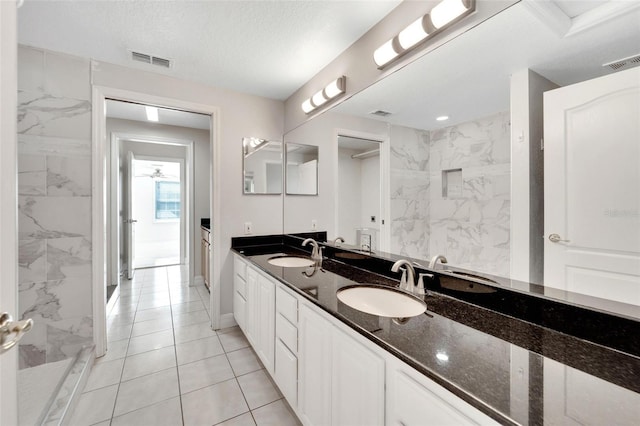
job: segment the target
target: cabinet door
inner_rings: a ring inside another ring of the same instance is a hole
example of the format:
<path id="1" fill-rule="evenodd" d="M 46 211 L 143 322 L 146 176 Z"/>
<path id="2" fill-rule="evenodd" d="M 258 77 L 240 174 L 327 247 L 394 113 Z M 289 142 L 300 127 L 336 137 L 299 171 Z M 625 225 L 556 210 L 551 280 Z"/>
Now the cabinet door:
<path id="1" fill-rule="evenodd" d="M 332 401 L 331 405 L 333 425 L 384 425 L 385 383 L 385 360 L 352 337 L 335 328 L 331 345 L 332 349 L 332 366 L 331 375 Z"/>
<path id="2" fill-rule="evenodd" d="M 242 331 L 246 333 L 246 301 L 243 297 L 239 292 L 234 290 L 233 309 L 235 319 Z M 235 280 L 241 280 L 236 275 Z"/>
<path id="3" fill-rule="evenodd" d="M 290 406 L 295 408 L 297 404 L 297 371 L 298 365 L 297 358 L 286 346 L 280 339 L 276 339 L 275 348 L 275 380 L 280 390 Z"/>
<path id="4" fill-rule="evenodd" d="M 275 319 L 275 283 L 262 275 L 258 275 L 257 284 L 257 304 L 256 308 L 257 312 L 257 341 L 256 350 L 258 355 L 268 372 L 273 374 L 274 368 Z"/>
<path id="5" fill-rule="evenodd" d="M 305 305 L 300 303 L 298 327 L 299 331 L 298 363 L 298 375 L 299 379 L 298 388 L 299 414 L 303 423 L 307 425 L 331 425 L 331 334 L 334 327 L 325 319 Z"/>
<path id="6" fill-rule="evenodd" d="M 497 422 L 420 373 L 398 360 L 394 359 L 388 362 L 387 397 L 387 425 L 406 426 L 425 424 L 425 418 L 431 424 L 445 426 L 484 425 L 498 425 Z"/>
<path id="7" fill-rule="evenodd" d="M 245 334 L 248 340 L 255 349 L 258 345 L 257 334 L 258 336 L 257 321 L 257 281 L 258 273 L 252 267 L 247 267 L 246 272 L 246 311 L 245 315 L 246 327 Z"/>

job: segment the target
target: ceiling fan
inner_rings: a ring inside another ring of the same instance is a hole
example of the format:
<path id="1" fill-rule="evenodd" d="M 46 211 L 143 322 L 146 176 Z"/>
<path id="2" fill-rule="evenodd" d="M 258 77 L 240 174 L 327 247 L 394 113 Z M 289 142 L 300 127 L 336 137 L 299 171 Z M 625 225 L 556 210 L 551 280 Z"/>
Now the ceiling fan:
<path id="1" fill-rule="evenodd" d="M 151 167 L 146 167 L 145 170 L 147 173 L 136 174 L 135 177 L 149 177 L 153 179 L 177 179 L 178 177 L 174 175 L 166 175 L 162 170 L 162 165 L 152 164 Z M 154 169 L 151 173 L 147 171 L 152 168 Z"/>

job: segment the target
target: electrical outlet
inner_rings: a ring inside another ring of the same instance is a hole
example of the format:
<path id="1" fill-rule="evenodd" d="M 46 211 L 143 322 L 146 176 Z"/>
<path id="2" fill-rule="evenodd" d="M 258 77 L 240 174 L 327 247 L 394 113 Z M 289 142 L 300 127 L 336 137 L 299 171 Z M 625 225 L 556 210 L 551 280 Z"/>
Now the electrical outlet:
<path id="1" fill-rule="evenodd" d="M 317 220 L 313 219 L 311 222 L 311 227 L 313 231 L 317 230 Z"/>
<path id="2" fill-rule="evenodd" d="M 245 222 L 244 227 L 244 234 L 247 235 L 251 234 L 252 232 L 252 223 L 250 222 Z"/>

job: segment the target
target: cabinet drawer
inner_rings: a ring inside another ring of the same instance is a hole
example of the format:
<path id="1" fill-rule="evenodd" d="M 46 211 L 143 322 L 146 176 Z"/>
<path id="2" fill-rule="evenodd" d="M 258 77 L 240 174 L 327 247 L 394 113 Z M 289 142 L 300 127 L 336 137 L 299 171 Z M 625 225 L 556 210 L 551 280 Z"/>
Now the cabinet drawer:
<path id="1" fill-rule="evenodd" d="M 247 295 L 246 294 L 246 281 L 242 278 L 241 277 L 236 275 L 234 278 L 234 290 L 241 295 L 246 299 Z"/>
<path id="2" fill-rule="evenodd" d="M 297 357 L 289 351 L 280 339 L 276 339 L 275 350 L 275 380 L 283 395 L 291 407 L 297 407 Z"/>
<path id="3" fill-rule="evenodd" d="M 293 324 L 297 327 L 298 319 L 298 305 L 296 297 L 292 295 L 285 290 L 279 285 L 276 290 L 276 312 L 280 313 Z"/>
<path id="4" fill-rule="evenodd" d="M 234 258 L 234 270 L 235 274 L 243 278 L 244 279 L 246 279 L 246 269 L 247 265 L 246 264 L 240 257 L 236 255 Z"/>
<path id="5" fill-rule="evenodd" d="M 285 317 L 278 313 L 276 316 L 276 337 L 280 339 L 293 353 L 297 353 L 297 328 L 290 323 Z"/>

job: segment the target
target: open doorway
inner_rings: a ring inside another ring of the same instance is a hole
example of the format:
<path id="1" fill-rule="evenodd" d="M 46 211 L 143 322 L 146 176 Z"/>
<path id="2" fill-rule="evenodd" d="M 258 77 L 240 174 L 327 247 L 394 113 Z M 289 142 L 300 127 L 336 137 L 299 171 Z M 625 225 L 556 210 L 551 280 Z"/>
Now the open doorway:
<path id="1" fill-rule="evenodd" d="M 184 189 L 184 180 L 181 175 L 184 168 L 182 159 L 176 160 L 147 157 L 133 159 L 133 176 L 130 187 L 124 189 L 131 194 L 131 206 L 132 216 L 137 221 L 132 223 L 133 237 L 129 244 L 125 246 L 127 252 L 131 251 L 132 263 L 132 268 L 144 268 L 183 264 L 185 259 L 182 241 L 186 240 L 184 225 L 185 208 L 183 199 Z"/>
<path id="2" fill-rule="evenodd" d="M 345 243 L 366 251 L 375 251 L 381 249 L 381 231 L 383 210 L 381 193 L 382 183 L 380 153 L 381 141 L 359 137 L 340 135 L 338 137 L 338 198 L 336 218 L 336 234 L 343 238 Z"/>
<path id="3" fill-rule="evenodd" d="M 176 265 L 183 286 L 192 286 L 204 283 L 200 238 L 200 223 L 210 221 L 211 168 L 208 160 L 211 156 L 210 131 L 210 116 L 201 114 L 108 99 L 106 103 L 106 129 L 110 144 L 109 156 L 108 221 L 109 225 L 108 242 L 107 301 L 116 300 L 124 286 L 132 286 L 137 272 L 144 268 L 157 268 Z M 148 109 L 155 111 L 150 117 Z"/>

